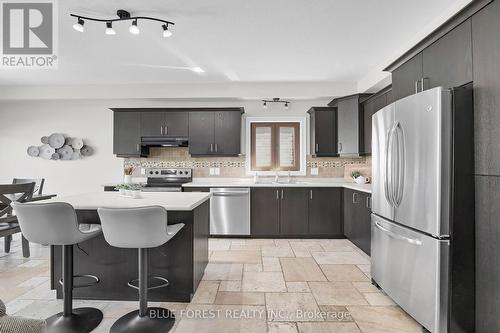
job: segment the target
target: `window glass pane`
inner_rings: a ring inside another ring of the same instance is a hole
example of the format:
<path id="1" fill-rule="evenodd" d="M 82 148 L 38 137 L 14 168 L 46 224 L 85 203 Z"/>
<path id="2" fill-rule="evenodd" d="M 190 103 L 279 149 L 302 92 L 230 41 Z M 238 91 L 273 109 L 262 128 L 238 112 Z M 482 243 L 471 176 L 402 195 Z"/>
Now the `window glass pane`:
<path id="1" fill-rule="evenodd" d="M 257 127 L 255 133 L 255 166 L 260 168 L 261 167 L 268 167 L 272 166 L 272 127 Z"/>
<path id="2" fill-rule="evenodd" d="M 280 167 L 291 167 L 295 166 L 295 131 L 294 127 L 287 127 L 281 126 L 279 129 L 279 157 Z"/>

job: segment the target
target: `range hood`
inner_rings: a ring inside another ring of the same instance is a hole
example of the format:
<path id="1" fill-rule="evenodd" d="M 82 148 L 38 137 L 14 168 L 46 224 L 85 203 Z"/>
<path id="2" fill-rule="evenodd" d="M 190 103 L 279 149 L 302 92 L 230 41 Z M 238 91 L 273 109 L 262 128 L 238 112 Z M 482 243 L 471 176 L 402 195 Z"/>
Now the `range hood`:
<path id="1" fill-rule="evenodd" d="M 188 147 L 188 137 L 177 137 L 155 136 L 150 136 L 148 137 L 141 137 L 141 145 L 147 147 Z"/>

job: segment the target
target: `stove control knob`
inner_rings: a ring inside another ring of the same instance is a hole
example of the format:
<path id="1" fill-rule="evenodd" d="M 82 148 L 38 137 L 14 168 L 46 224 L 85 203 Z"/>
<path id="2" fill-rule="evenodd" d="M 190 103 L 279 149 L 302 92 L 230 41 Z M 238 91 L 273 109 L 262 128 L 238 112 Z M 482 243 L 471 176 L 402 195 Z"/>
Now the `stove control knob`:
<path id="1" fill-rule="evenodd" d="M 158 176 L 159 172 L 160 171 L 155 171 L 155 175 L 156 173 Z"/>
<path id="2" fill-rule="evenodd" d="M 151 171 L 148 173 L 152 175 L 153 173 L 153 171 Z"/>

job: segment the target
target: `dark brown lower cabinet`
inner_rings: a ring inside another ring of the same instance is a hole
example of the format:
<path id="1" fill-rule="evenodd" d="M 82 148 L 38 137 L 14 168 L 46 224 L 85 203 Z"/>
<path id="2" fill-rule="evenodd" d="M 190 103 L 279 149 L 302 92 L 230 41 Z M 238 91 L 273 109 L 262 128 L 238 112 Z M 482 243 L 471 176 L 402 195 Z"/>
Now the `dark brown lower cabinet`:
<path id="1" fill-rule="evenodd" d="M 308 236 L 308 199 L 309 190 L 305 188 L 281 188 L 280 191 L 280 234 L 288 236 Z"/>
<path id="2" fill-rule="evenodd" d="M 367 193 L 352 190 L 348 189 L 344 189 L 344 233 L 347 238 L 366 253 L 370 256 L 371 240 L 371 216 L 370 205 L 371 195 Z"/>
<path id="3" fill-rule="evenodd" d="M 251 188 L 251 235 L 255 237 L 270 237 L 274 236 L 293 237 L 318 237 L 339 238 L 343 237 L 342 212 L 342 188 Z"/>
<path id="4" fill-rule="evenodd" d="M 280 190 L 277 188 L 251 188 L 251 236 L 278 236 L 280 233 Z"/>
<path id="5" fill-rule="evenodd" d="M 341 205 L 342 199 L 342 188 L 312 188 L 308 190 L 309 192 L 309 207 L 308 211 L 309 229 L 308 234 L 311 236 L 343 237 L 342 209 Z"/>

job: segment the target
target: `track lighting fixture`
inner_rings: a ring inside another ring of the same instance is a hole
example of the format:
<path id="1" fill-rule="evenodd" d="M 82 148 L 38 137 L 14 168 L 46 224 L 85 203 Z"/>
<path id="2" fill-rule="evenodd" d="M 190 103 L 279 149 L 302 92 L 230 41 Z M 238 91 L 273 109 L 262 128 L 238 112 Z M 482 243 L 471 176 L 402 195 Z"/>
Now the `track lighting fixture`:
<path id="1" fill-rule="evenodd" d="M 163 37 L 167 38 L 171 36 L 172 36 L 172 32 L 168 29 L 168 24 L 165 24 L 162 26 L 163 30 Z"/>
<path id="2" fill-rule="evenodd" d="M 104 19 L 83 16 L 75 14 L 70 14 L 70 16 L 77 18 L 77 23 L 74 24 L 73 27 L 76 31 L 84 32 L 84 20 L 98 22 L 106 22 L 106 28 L 105 33 L 108 35 L 115 35 L 116 33 L 112 26 L 113 22 L 122 21 L 133 21 L 129 29 L 130 33 L 136 35 L 140 33 L 140 30 L 138 26 L 138 20 L 145 20 L 154 21 L 162 23 L 162 29 L 163 37 L 168 37 L 172 36 L 172 32 L 169 28 L 170 25 L 175 25 L 175 23 L 165 20 L 152 17 L 140 16 L 136 16 L 132 17 L 129 12 L 121 9 L 117 11 L 118 18 Z"/>
<path id="3" fill-rule="evenodd" d="M 73 27 L 76 31 L 80 32 L 84 32 L 84 20 L 80 18 L 78 18 L 77 23 L 74 24 Z"/>
<path id="4" fill-rule="evenodd" d="M 131 34 L 138 35 L 140 32 L 140 30 L 137 25 L 137 20 L 135 20 L 131 23 L 133 24 L 129 27 L 129 31 Z"/>
<path id="5" fill-rule="evenodd" d="M 116 33 L 116 32 L 112 27 L 112 22 L 108 22 L 106 23 L 106 27 L 105 34 L 108 35 L 115 35 Z"/>
<path id="6" fill-rule="evenodd" d="M 279 98 L 276 97 L 271 100 L 267 99 L 263 99 L 262 101 L 263 103 L 263 108 L 266 109 L 267 109 L 268 105 L 268 103 L 283 103 L 286 110 L 288 110 L 291 102 L 289 101 L 282 100 Z"/>

